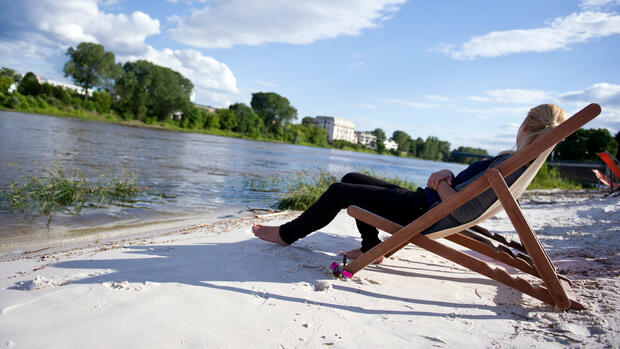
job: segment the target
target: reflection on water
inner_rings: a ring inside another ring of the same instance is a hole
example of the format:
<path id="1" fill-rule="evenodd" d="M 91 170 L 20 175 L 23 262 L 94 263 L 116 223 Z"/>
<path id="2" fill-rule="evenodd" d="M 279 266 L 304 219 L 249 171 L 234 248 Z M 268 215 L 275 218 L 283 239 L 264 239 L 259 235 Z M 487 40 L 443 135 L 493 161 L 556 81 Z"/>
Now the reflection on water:
<path id="1" fill-rule="evenodd" d="M 0 211 L 0 246 L 4 243 L 79 234 L 95 229 L 123 224 L 142 224 L 147 221 L 177 219 L 189 216 L 209 216 L 214 217 L 238 213 L 243 209 L 272 207 L 290 179 L 299 171 L 316 172 L 321 169 L 340 175 L 352 171 L 364 169 L 412 180 L 418 184 L 423 184 L 430 173 L 442 168 L 449 168 L 456 172 L 465 167 L 460 165 L 336 150 L 244 140 L 207 135 L 138 128 L 106 123 L 10 112 L 0 112 L 0 187 L 4 187 L 24 174 L 41 175 L 44 169 L 59 167 L 66 170 L 80 169 L 90 178 L 95 178 L 104 173 L 110 176 L 119 175 L 124 171 L 135 173 L 139 185 L 151 187 L 154 192 L 167 194 L 170 199 L 154 199 L 141 203 L 141 208 L 113 207 L 104 210 L 86 211 L 80 216 L 54 216 L 51 225 L 46 227 L 47 217 L 32 219 L 19 214 Z"/>

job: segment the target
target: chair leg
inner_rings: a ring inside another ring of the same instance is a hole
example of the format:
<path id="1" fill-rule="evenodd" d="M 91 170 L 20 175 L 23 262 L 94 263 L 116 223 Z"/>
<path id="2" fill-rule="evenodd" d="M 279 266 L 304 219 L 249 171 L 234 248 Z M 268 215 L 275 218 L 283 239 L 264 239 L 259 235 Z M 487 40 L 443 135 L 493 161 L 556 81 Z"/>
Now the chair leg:
<path id="1" fill-rule="evenodd" d="M 529 258 L 526 259 L 513 255 L 509 249 L 504 250 L 494 247 L 491 243 L 487 244 L 460 233 L 458 233 L 444 238 L 448 240 L 484 255 L 512 267 L 534 276 L 539 276 L 537 271 Z"/>
<path id="2" fill-rule="evenodd" d="M 526 253 L 526 251 L 522 244 L 516 241 L 508 240 L 504 237 L 496 233 L 491 233 L 487 230 L 479 226 L 474 226 L 468 229 L 481 234 L 488 238 L 492 239 L 508 247 L 510 247 L 522 252 Z"/>
<path id="3" fill-rule="evenodd" d="M 412 243 L 418 246 L 478 273 L 482 274 L 508 286 L 516 289 L 552 305 L 555 304 L 547 288 L 532 285 L 527 281 L 521 278 L 512 276 L 505 271 L 491 266 L 485 262 L 467 254 L 453 249 L 422 235 L 418 235 L 406 243 Z M 355 206 L 350 206 L 347 210 L 350 215 L 355 218 L 391 234 L 395 233 L 402 229 L 400 225 Z M 586 309 L 583 305 L 576 301 L 574 297 L 570 294 L 570 307 L 574 309 Z M 530 265 L 530 267 L 525 266 L 524 269 L 530 269 L 533 273 L 537 273 L 536 269 Z M 476 241 L 476 246 L 488 246 Z M 524 260 L 522 265 L 529 265 Z M 487 251 L 491 254 L 496 252 Z"/>
<path id="4" fill-rule="evenodd" d="M 497 195 L 503 207 L 516 230 L 523 245 L 534 262 L 535 267 L 547 287 L 555 305 L 559 308 L 564 310 L 571 307 L 571 301 L 567 295 L 551 261 L 547 255 L 526 219 L 524 217 L 520 208 L 512 195 L 501 174 L 497 169 L 494 168 L 487 170 L 486 175 L 493 189 Z"/>
<path id="5" fill-rule="evenodd" d="M 543 286 L 536 286 L 522 278 L 513 276 L 501 269 L 496 268 L 477 258 L 460 251 L 453 249 L 433 240 L 419 234 L 411 240 L 412 243 L 431 252 L 467 268 L 529 295 L 551 305 L 557 304 L 552 297 L 553 293 L 547 288 Z M 581 310 L 586 308 L 573 297 L 571 299 L 567 297 L 569 305 L 564 310 L 570 308 Z"/>

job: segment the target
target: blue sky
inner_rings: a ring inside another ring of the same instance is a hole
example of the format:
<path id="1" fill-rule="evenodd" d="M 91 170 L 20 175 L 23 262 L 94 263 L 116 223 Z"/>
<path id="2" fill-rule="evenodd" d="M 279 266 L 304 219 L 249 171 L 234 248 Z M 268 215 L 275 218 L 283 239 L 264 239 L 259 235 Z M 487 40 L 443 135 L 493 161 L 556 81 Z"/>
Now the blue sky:
<path id="1" fill-rule="evenodd" d="M 62 80 L 66 49 L 83 41 L 99 42 L 116 55 L 118 61 L 146 59 L 179 71 L 191 79 L 195 86 L 195 102 L 223 107 L 236 102 L 249 103 L 253 91 L 274 91 L 288 98 L 299 111 L 299 122 L 303 116 L 330 115 L 352 120 L 360 131 L 382 127 L 389 135 L 399 128 L 414 137 L 436 136 L 456 147 L 462 145 L 487 148 L 492 153 L 512 147 L 518 126 L 530 107 L 543 103 L 556 103 L 572 113 L 590 102 L 601 103 L 604 112 L 589 127 L 606 127 L 614 134 L 620 129 L 620 25 L 620 0 L 477 1 L 331 0 L 311 1 L 261 0 L 167 1 L 23 0 L 0 3 L 0 64 L 23 72 L 32 71 L 48 79 Z"/>

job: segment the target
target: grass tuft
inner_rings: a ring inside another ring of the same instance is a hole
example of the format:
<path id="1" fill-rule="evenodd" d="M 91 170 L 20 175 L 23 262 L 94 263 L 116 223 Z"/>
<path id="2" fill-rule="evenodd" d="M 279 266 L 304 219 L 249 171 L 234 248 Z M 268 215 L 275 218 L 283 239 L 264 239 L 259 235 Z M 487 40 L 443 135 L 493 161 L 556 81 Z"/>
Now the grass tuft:
<path id="1" fill-rule="evenodd" d="M 541 167 L 533 181 L 532 181 L 528 187 L 528 190 L 537 189 L 552 189 L 575 190 L 583 189 L 581 184 L 561 176 L 560 172 L 555 168 L 549 168 L 546 163 Z"/>
<path id="2" fill-rule="evenodd" d="M 277 204 L 278 209 L 304 210 L 311 206 L 329 187 L 333 183 L 340 179 L 327 171 L 321 170 L 318 175 L 312 174 L 306 171 L 299 172 L 295 181 L 288 186 L 288 193 L 280 198 Z M 397 185 L 410 190 L 417 190 L 415 183 L 397 177 L 391 178 L 366 170 L 360 172 Z"/>
<path id="3" fill-rule="evenodd" d="M 51 215 L 56 213 L 79 214 L 84 207 L 101 207 L 107 204 L 132 202 L 137 196 L 145 192 L 135 184 L 136 180 L 135 174 L 126 174 L 121 177 L 114 177 L 108 180 L 102 174 L 97 182 L 89 182 L 82 171 L 76 169 L 73 174 L 69 175 L 59 168 L 51 170 L 45 170 L 45 174 L 41 176 L 26 175 L 24 183 L 14 182 L 0 192 L 0 207 L 10 210 L 15 210 L 36 216 Z"/>

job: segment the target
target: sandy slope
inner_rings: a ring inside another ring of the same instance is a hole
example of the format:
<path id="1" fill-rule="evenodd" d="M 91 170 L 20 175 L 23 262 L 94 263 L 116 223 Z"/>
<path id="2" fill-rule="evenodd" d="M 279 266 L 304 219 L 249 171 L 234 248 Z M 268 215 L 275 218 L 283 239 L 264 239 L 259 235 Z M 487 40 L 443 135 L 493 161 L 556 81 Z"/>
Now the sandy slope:
<path id="1" fill-rule="evenodd" d="M 545 195 L 541 193 L 523 201 L 524 212 L 560 271 L 575 280 L 574 290 L 588 307 L 586 311 L 557 311 L 537 301 L 413 246 L 408 247 L 380 265 L 365 268 L 354 281 L 335 281 L 326 271 L 338 250 L 359 247 L 354 221 L 343 212 L 329 226 L 290 247 L 281 247 L 255 239 L 249 229 L 251 219 L 238 219 L 148 238 L 122 240 L 64 249 L 4 253 L 0 263 L 0 346 L 20 348 L 167 347 L 346 348 L 480 347 L 522 348 L 543 345 L 547 347 L 618 347 L 620 342 L 619 281 L 620 214 L 618 197 L 601 197 L 601 193 L 590 195 Z M 483 226 L 515 238 L 506 216 L 501 214 Z M 272 224 L 282 223 L 296 214 L 291 213 L 269 218 Z"/>

